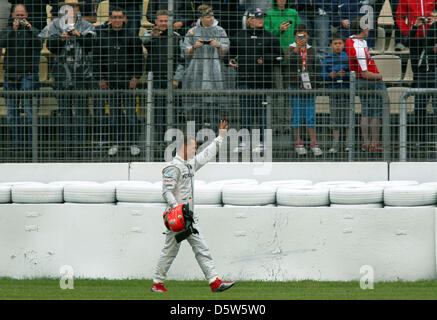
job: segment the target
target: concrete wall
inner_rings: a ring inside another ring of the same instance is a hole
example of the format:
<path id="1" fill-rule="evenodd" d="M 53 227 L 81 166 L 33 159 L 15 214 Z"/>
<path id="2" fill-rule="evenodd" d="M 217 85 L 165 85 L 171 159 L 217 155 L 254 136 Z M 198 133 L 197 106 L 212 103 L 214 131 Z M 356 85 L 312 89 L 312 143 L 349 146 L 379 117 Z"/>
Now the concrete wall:
<path id="1" fill-rule="evenodd" d="M 224 179 L 253 178 L 261 181 L 287 179 L 306 179 L 316 182 L 335 180 L 358 180 L 363 181 L 388 180 L 388 164 L 385 162 L 336 162 L 298 163 L 288 162 L 258 163 L 230 163 L 210 162 L 196 174 L 196 178 L 209 181 Z M 161 179 L 161 171 L 165 164 L 163 163 L 131 163 L 130 170 L 130 180 L 144 180 L 157 181 Z"/>
<path id="2" fill-rule="evenodd" d="M 433 182 L 437 181 L 437 162 L 391 162 L 390 165 L 390 172 L 389 174 L 390 180 L 415 180 L 422 183 L 427 182 Z"/>
<path id="3" fill-rule="evenodd" d="M 47 182 L 63 180 L 77 180 L 103 182 L 113 180 L 129 180 L 129 163 L 34 163 L 9 163 L 7 164 L 0 164 L 0 182 L 36 181 L 45 183 Z"/>
<path id="4" fill-rule="evenodd" d="M 248 280 L 275 280 L 279 281 L 303 279 L 324 280 L 359 280 L 361 265 L 373 265 L 376 281 L 401 279 L 405 280 L 436 279 L 435 222 L 435 209 L 389 209 L 282 208 L 198 208 L 200 232 L 205 238 L 210 248 L 220 276 L 227 279 Z M 125 207 L 114 205 L 57 204 L 36 205 L 0 204 L 0 276 L 20 278 L 25 277 L 59 277 L 59 270 L 62 265 L 72 265 L 76 277 L 137 278 L 151 278 L 164 240 L 161 208 L 147 208 L 143 206 Z M 169 279 L 203 279 L 203 275 L 195 260 L 188 243 L 184 241 L 180 252 L 169 273 Z"/>

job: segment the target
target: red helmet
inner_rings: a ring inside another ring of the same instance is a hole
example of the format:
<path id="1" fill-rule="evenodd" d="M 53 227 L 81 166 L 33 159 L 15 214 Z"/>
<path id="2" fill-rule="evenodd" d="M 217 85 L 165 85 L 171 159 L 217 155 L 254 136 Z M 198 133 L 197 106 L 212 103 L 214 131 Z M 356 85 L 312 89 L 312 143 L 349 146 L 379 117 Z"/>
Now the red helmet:
<path id="1" fill-rule="evenodd" d="M 176 207 L 168 212 L 163 212 L 163 217 L 164 223 L 168 230 L 173 230 L 171 231 L 178 232 L 184 230 L 186 224 L 185 220 L 184 215 L 186 215 L 188 210 L 188 206 L 184 204 L 181 204 Z"/>

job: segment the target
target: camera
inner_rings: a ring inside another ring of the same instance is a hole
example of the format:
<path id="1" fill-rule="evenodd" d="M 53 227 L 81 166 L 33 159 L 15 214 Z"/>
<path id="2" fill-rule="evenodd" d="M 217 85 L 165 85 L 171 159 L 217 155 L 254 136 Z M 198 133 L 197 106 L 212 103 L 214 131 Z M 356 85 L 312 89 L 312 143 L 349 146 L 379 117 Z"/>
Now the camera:
<path id="1" fill-rule="evenodd" d="M 428 24 L 430 21 L 430 19 L 426 18 L 422 19 L 422 20 L 424 24 Z"/>
<path id="2" fill-rule="evenodd" d="M 204 44 L 210 44 L 211 42 L 211 40 L 202 40 L 200 41 Z"/>
<path id="3" fill-rule="evenodd" d="M 27 25 L 27 21 L 24 19 L 19 19 L 18 21 L 21 27 L 28 29 L 29 27 Z"/>

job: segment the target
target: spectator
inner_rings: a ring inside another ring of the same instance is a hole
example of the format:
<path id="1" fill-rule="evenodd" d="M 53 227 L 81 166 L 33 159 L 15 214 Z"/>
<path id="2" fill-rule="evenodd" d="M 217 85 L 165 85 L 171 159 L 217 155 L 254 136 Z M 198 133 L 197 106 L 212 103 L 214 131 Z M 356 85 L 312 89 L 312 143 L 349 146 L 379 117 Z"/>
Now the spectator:
<path id="1" fill-rule="evenodd" d="M 142 76 L 143 56 L 143 52 L 141 40 L 134 31 L 126 27 L 127 19 L 124 10 L 121 8 L 113 7 L 109 16 L 110 27 L 101 30 L 95 45 L 94 56 L 94 75 L 99 84 L 101 90 L 135 90 L 137 86 L 137 81 Z M 126 94 L 116 93 L 110 96 L 109 104 L 110 106 L 110 118 L 112 138 L 113 144 L 108 152 L 108 156 L 115 156 L 118 152 L 119 144 L 125 141 L 131 144 L 130 149 L 131 156 L 137 156 L 141 151 L 137 144 L 138 136 L 138 122 L 136 112 L 136 102 L 134 92 Z M 103 100 L 100 109 L 99 116 L 103 119 L 104 105 Z M 123 135 L 126 131 L 127 137 L 123 141 Z M 127 110 L 124 117 L 123 110 Z"/>
<path id="2" fill-rule="evenodd" d="M 410 56 L 414 77 L 413 87 L 418 88 L 435 88 L 436 86 L 435 54 L 435 45 L 437 41 L 437 21 L 437 11 L 433 11 L 429 16 L 416 18 L 414 23 L 407 36 L 407 42 L 410 49 Z M 414 125 L 413 133 L 416 138 L 416 146 L 426 151 L 426 145 L 429 140 L 429 125 L 427 117 L 427 103 L 432 95 L 428 94 L 415 94 Z M 433 97 L 434 105 L 436 105 L 435 99 Z M 429 20 L 426 24 L 426 19 Z M 420 30 L 425 31 L 420 33 Z"/>
<path id="3" fill-rule="evenodd" d="M 3 86 L 5 91 L 32 90 L 35 88 L 34 74 L 35 66 L 34 67 L 33 51 L 38 48 L 41 50 L 41 42 L 38 37 L 39 31 L 28 21 L 28 13 L 24 5 L 14 5 L 12 12 L 12 19 L 10 19 L 9 24 L 1 34 L 0 41 L 0 48 L 6 49 L 4 64 L 5 76 L 5 81 Z M 12 132 L 13 138 L 13 144 L 15 148 L 30 147 L 32 139 L 32 96 L 26 96 L 22 98 L 14 96 L 5 97 L 7 109 L 7 120 Z M 24 125 L 19 108 L 20 101 L 26 115 Z M 26 139 L 24 132 L 25 124 L 29 132 L 28 139 Z"/>
<path id="4" fill-rule="evenodd" d="M 237 33 L 232 40 L 233 45 L 230 49 L 230 58 L 229 65 L 237 69 L 237 81 L 239 89 L 269 89 L 273 87 L 273 65 L 280 63 L 281 51 L 279 41 L 269 32 L 263 29 L 263 19 L 265 15 L 261 10 L 255 10 L 249 13 L 248 23 L 249 27 L 247 30 L 242 30 Z M 241 121 L 242 128 L 253 128 L 258 118 L 258 127 L 261 133 L 260 141 L 260 145 L 256 146 L 254 151 L 259 153 L 264 151 L 263 134 L 263 130 L 266 129 L 266 112 L 264 103 L 266 99 L 265 95 L 262 94 L 258 95 L 240 95 Z M 242 152 L 245 146 L 241 144 L 236 148 L 235 152 Z"/>
<path id="5" fill-rule="evenodd" d="M 187 59 L 187 67 L 185 71 L 182 85 L 183 89 L 194 90 L 221 90 L 225 89 L 224 63 L 222 57 L 228 53 L 230 43 L 225 30 L 219 26 L 211 7 L 206 5 L 201 5 L 198 9 L 200 17 L 198 23 L 188 31 L 182 44 L 182 48 Z M 184 102 L 187 108 L 188 118 L 190 118 L 198 123 L 203 123 L 208 126 L 219 122 L 217 118 L 225 112 L 224 97 L 209 95 L 201 97 L 187 96 Z"/>
<path id="6" fill-rule="evenodd" d="M 296 42 L 290 45 L 285 52 L 283 71 L 284 87 L 292 90 L 301 89 L 311 90 L 318 88 L 318 71 L 316 54 L 314 48 L 308 45 L 308 41 L 309 35 L 306 29 L 306 25 L 298 24 L 293 32 L 296 38 Z M 302 120 L 305 117 L 308 134 L 311 140 L 311 150 L 315 156 L 321 156 L 323 153 L 318 144 L 316 136 L 315 119 L 315 97 L 310 93 L 301 95 L 303 94 L 292 95 L 291 99 L 292 115 L 292 126 L 295 136 L 295 150 L 298 155 L 305 155 L 307 152 L 301 139 L 300 129 L 302 125 Z"/>
<path id="7" fill-rule="evenodd" d="M 292 0 L 271 0 L 274 8 L 266 12 L 266 16 L 264 19 L 264 28 L 271 33 L 280 40 L 280 45 L 284 52 L 288 47 L 291 44 L 295 42 L 294 35 L 294 30 L 296 26 L 301 23 L 299 16 L 297 11 L 288 7 L 288 1 Z"/>
<path id="8" fill-rule="evenodd" d="M 331 39 L 331 46 L 332 52 L 325 57 L 322 69 L 322 77 L 325 82 L 327 82 L 327 87 L 331 89 L 349 89 L 349 70 L 348 57 L 344 49 L 345 44 L 343 38 L 338 34 L 334 34 Z M 340 128 L 345 126 L 347 123 L 349 107 L 349 93 L 335 93 L 330 95 L 330 121 L 333 132 L 333 139 L 332 146 L 328 152 L 331 153 L 337 153 L 340 149 Z M 349 137 L 349 128 L 346 128 L 346 137 Z M 345 151 L 349 151 L 349 149 L 346 145 Z"/>
<path id="9" fill-rule="evenodd" d="M 99 3 L 103 0 L 85 0 L 81 2 L 78 3 L 83 6 L 81 10 L 82 19 L 92 23 L 96 22 L 97 18 L 97 11 Z M 55 17 L 58 15 L 59 7 L 58 1 L 54 0 L 48 0 L 48 1 L 52 8 L 51 11 L 52 16 Z"/>
<path id="10" fill-rule="evenodd" d="M 207 5 L 214 8 L 214 13 L 219 26 L 226 30 L 227 34 L 231 35 L 236 32 L 241 28 L 241 18 L 239 14 L 239 0 L 216 0 L 194 1 L 181 0 L 177 7 L 176 18 L 179 21 L 183 23 L 183 27 L 186 30 L 197 25 L 198 17 L 196 10 L 200 5 Z"/>
<path id="11" fill-rule="evenodd" d="M 356 72 L 356 88 L 359 90 L 368 90 L 368 92 L 358 94 L 360 98 L 362 107 L 360 124 L 363 142 L 361 150 L 365 152 L 367 151 L 374 152 L 383 152 L 379 137 L 379 132 L 381 123 L 383 104 L 383 100 L 378 91 L 384 91 L 386 96 L 386 87 L 375 63 L 370 55 L 366 40 L 370 30 L 366 24 L 362 24 L 359 17 L 352 22 L 351 27 L 354 33 L 352 37 L 346 40 L 346 52 L 348 56 L 350 71 Z M 369 140 L 368 128 L 370 127 L 371 131 L 371 140 Z"/>
<path id="12" fill-rule="evenodd" d="M 246 0 L 245 2 L 247 9 L 251 12 L 258 10 L 262 11 L 263 12 L 267 12 L 267 11 L 272 9 L 273 7 L 272 1 L 270 0 Z"/>
<path id="13" fill-rule="evenodd" d="M 366 40 L 369 48 L 373 48 L 375 44 L 375 37 L 376 19 L 379 13 L 381 6 L 373 5 L 373 12 L 368 11 L 365 6 L 369 6 L 376 1 L 360 0 L 338 0 L 338 12 L 339 18 L 333 20 L 333 25 L 338 28 L 341 35 L 346 39 L 353 35 L 353 31 L 351 27 L 351 23 L 359 17 L 367 19 L 363 17 L 367 14 L 370 21 L 368 22 L 370 30 L 369 35 Z"/>
<path id="14" fill-rule="evenodd" d="M 399 0 L 398 3 L 395 20 L 397 25 L 404 36 L 408 36 L 411 32 L 411 30 L 414 26 L 418 18 L 430 16 L 435 7 L 436 1 L 419 0 L 415 1 L 407 0 Z M 422 24 L 419 28 L 415 28 L 415 34 L 412 35 L 419 38 L 425 37 L 430 26 L 430 24 Z"/>
<path id="15" fill-rule="evenodd" d="M 168 78 L 168 70 L 167 70 L 169 58 L 168 53 L 168 10 L 160 10 L 156 12 L 155 27 L 146 31 L 143 35 L 142 41 L 148 52 L 146 67 L 146 71 L 153 71 L 153 85 L 154 89 L 167 89 Z M 166 125 L 166 101 L 165 96 L 155 95 L 154 116 L 155 140 L 164 142 L 164 133 Z M 178 32 L 174 32 L 173 55 L 173 68 L 174 72 L 173 81 L 173 87 L 177 88 L 182 79 L 184 70 L 180 46 L 182 43 L 182 39 Z"/>
<path id="16" fill-rule="evenodd" d="M 150 0 L 148 4 L 147 13 L 149 23 L 150 22 L 154 21 L 156 17 L 156 13 L 154 17 L 153 14 L 161 10 L 167 10 L 168 8 L 168 0 Z M 179 34 L 180 33 L 185 30 L 185 31 L 184 35 L 189 28 L 184 28 L 184 22 L 179 16 L 178 9 L 179 11 L 179 5 L 184 2 L 175 2 L 174 5 L 174 9 L 175 15 L 173 18 L 174 23 L 173 26 L 175 32 L 176 30 Z"/>
<path id="17" fill-rule="evenodd" d="M 0 0 L 0 32 L 7 27 L 8 23 L 8 20 L 10 16 L 11 7 L 12 7 L 10 3 L 6 0 Z"/>
<path id="18" fill-rule="evenodd" d="M 29 22 L 32 26 L 38 30 L 42 30 L 47 24 L 47 10 L 46 6 L 52 2 L 51 0 L 8 0 L 13 5 L 21 4 L 25 5 L 27 10 L 29 14 Z"/>
<path id="19" fill-rule="evenodd" d="M 8 0 L 12 5 L 23 4 L 25 5 L 29 15 L 29 22 L 32 26 L 38 30 L 42 30 L 47 24 L 47 5 L 53 1 L 51 0 Z M 34 89 L 39 89 L 40 86 L 39 81 L 39 67 L 41 52 L 41 47 L 33 49 L 33 56 L 35 69 L 34 70 Z"/>
<path id="20" fill-rule="evenodd" d="M 126 28 L 134 32 L 138 36 L 142 21 L 143 11 L 143 0 L 110 0 L 110 5 L 116 7 L 123 9 L 125 13 L 126 17 Z M 150 0 L 151 3 L 154 0 Z"/>
<path id="21" fill-rule="evenodd" d="M 312 44 L 316 51 L 316 54 L 320 62 L 328 54 L 330 27 L 334 17 L 334 12 L 336 15 L 338 8 L 338 0 L 296 0 L 296 10 L 298 11 L 301 23 L 306 25 L 309 34 L 313 40 L 311 44 Z"/>
<path id="22" fill-rule="evenodd" d="M 87 97 L 79 94 L 80 91 L 93 89 L 93 83 L 92 60 L 91 56 L 92 46 L 95 36 L 94 26 L 90 23 L 82 19 L 80 13 L 80 5 L 78 0 L 66 0 L 58 4 L 61 6 L 59 13 L 59 17 L 54 19 L 50 24 L 43 29 L 39 36 L 44 39 L 47 39 L 47 49 L 56 56 L 52 70 L 52 75 L 55 79 L 54 86 L 56 90 L 64 90 L 71 91 L 73 94 L 63 94 L 58 97 L 58 104 L 61 117 L 61 129 L 65 145 L 77 147 L 75 151 L 80 152 L 85 143 L 86 133 L 86 116 L 88 112 L 88 108 Z M 73 110 L 75 115 L 73 118 Z"/>

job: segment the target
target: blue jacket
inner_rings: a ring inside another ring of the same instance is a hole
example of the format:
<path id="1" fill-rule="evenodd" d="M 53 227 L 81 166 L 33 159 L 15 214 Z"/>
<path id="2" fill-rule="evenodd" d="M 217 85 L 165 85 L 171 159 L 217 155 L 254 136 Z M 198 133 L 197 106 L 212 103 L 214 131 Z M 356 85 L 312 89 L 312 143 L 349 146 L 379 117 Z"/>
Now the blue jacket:
<path id="1" fill-rule="evenodd" d="M 345 51 L 343 50 L 340 55 L 336 55 L 333 51 L 325 57 L 322 67 L 322 79 L 326 83 L 328 88 L 349 88 L 349 78 L 350 74 L 349 69 L 348 57 Z M 343 69 L 346 73 L 346 76 L 342 78 L 338 77 L 333 79 L 330 76 L 331 71 L 339 71 Z M 344 80 L 341 82 L 336 82 L 339 80 Z"/>

